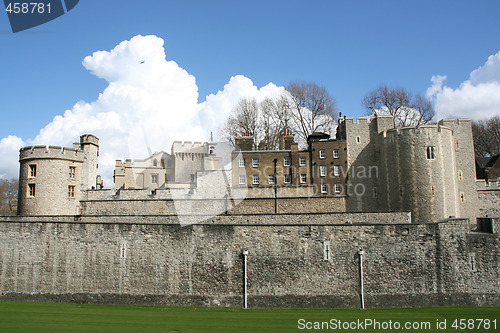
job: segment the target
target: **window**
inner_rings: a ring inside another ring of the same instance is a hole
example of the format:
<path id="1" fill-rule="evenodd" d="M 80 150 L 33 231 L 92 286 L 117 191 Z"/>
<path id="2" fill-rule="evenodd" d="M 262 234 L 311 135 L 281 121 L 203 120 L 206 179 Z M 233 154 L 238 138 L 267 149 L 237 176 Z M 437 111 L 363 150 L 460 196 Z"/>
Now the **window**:
<path id="1" fill-rule="evenodd" d="M 291 166 L 291 161 L 290 157 L 285 157 L 284 160 L 284 166 Z"/>
<path id="2" fill-rule="evenodd" d="M 239 159 L 239 167 L 245 167 L 245 160 L 246 159 L 243 158 Z"/>
<path id="3" fill-rule="evenodd" d="M 260 179 L 259 175 L 253 175 L 253 182 L 252 180 L 253 185 L 258 185 L 260 183 Z"/>
<path id="4" fill-rule="evenodd" d="M 209 146 L 209 155 L 214 155 L 215 153 L 215 146 L 211 146 L 213 145 Z"/>
<path id="5" fill-rule="evenodd" d="M 268 183 L 271 184 L 275 184 L 275 180 L 274 182 L 275 178 L 274 175 L 269 175 L 268 178 Z"/>
<path id="6" fill-rule="evenodd" d="M 158 174 L 152 174 L 151 177 L 151 182 L 154 184 L 158 184 Z"/>
<path id="7" fill-rule="evenodd" d="M 75 177 L 76 171 L 76 167 L 74 167 L 70 166 L 69 169 L 69 178 L 74 179 Z"/>
<path id="8" fill-rule="evenodd" d="M 322 159 L 326 158 L 326 151 L 323 149 L 322 148 L 319 152 L 319 158 Z"/>
<path id="9" fill-rule="evenodd" d="M 360 143 L 360 136 L 357 136 L 356 138 L 356 142 L 359 143 Z"/>
<path id="10" fill-rule="evenodd" d="M 290 184 L 291 182 L 291 175 L 289 174 L 285 174 L 284 177 L 284 183 L 286 184 Z"/>
<path id="11" fill-rule="evenodd" d="M 329 261 L 331 257 L 330 242 L 331 241 L 324 241 L 323 243 L 324 257 L 323 259 L 327 261 Z"/>
<path id="12" fill-rule="evenodd" d="M 301 174 L 300 177 L 300 183 L 303 183 L 301 184 L 307 183 L 307 174 Z"/>
<path id="13" fill-rule="evenodd" d="M 327 174 L 327 170 L 326 166 L 320 166 L 320 175 L 321 177 L 325 177 Z"/>
<path id="14" fill-rule="evenodd" d="M 37 167 L 37 165 L 35 164 L 31 164 L 33 165 L 29 165 L 29 177 L 34 177 L 32 178 L 36 177 Z"/>
<path id="15" fill-rule="evenodd" d="M 321 184 L 321 193 L 324 194 L 328 193 L 328 185 L 326 184 Z"/>
<path id="16" fill-rule="evenodd" d="M 342 185 L 339 183 L 338 183 L 334 185 L 334 193 L 336 194 L 340 194 L 342 191 Z"/>
<path id="17" fill-rule="evenodd" d="M 339 165 L 335 165 L 334 168 L 334 175 L 335 177 L 339 177 L 341 174 L 340 166 Z"/>
<path id="18" fill-rule="evenodd" d="M 427 159 L 429 159 L 430 160 L 435 158 L 435 151 L 434 146 L 428 146 L 427 148 L 426 146 L 426 151 Z"/>
<path id="19" fill-rule="evenodd" d="M 153 166 L 156 167 L 157 165 L 158 164 L 156 159 L 154 159 L 153 162 Z"/>
<path id="20" fill-rule="evenodd" d="M 246 177 L 242 175 L 240 176 L 239 177 L 239 184 L 241 185 L 245 185 L 246 183 Z"/>
<path id="21" fill-rule="evenodd" d="M 256 168 L 259 167 L 259 158 L 253 158 L 252 161 L 252 167 Z"/>
<path id="22" fill-rule="evenodd" d="M 339 151 L 338 149 L 334 149 L 333 152 L 333 158 L 337 159 L 338 158 L 340 157 Z"/>
<path id="23" fill-rule="evenodd" d="M 306 164 L 306 157 L 300 157 L 299 162 L 299 166 L 306 166 L 307 162 Z"/>
<path id="24" fill-rule="evenodd" d="M 31 197 L 35 197 L 36 193 L 36 185 L 34 184 L 28 184 L 28 196 Z"/>
<path id="25" fill-rule="evenodd" d="M 74 198 L 75 196 L 75 186 L 73 185 L 69 185 L 68 188 L 68 197 L 70 198 Z"/>

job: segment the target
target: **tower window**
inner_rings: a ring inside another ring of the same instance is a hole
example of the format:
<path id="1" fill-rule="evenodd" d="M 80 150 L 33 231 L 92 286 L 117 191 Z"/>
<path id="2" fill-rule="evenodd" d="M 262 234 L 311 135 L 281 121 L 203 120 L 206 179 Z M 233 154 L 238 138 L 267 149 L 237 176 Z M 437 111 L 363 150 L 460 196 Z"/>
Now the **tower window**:
<path id="1" fill-rule="evenodd" d="M 324 241 L 323 244 L 324 259 L 325 261 L 329 261 L 331 258 L 331 252 L 330 245 L 330 241 Z"/>
<path id="2" fill-rule="evenodd" d="M 154 184 L 158 184 L 158 174 L 152 174 L 151 177 L 151 182 Z"/>
<path id="3" fill-rule="evenodd" d="M 291 175 L 289 174 L 285 174 L 284 177 L 284 183 L 286 184 L 290 184 L 291 182 Z"/>
<path id="4" fill-rule="evenodd" d="M 70 198 L 74 198 L 75 196 L 75 186 L 73 185 L 69 185 L 68 188 L 68 197 Z"/>
<path id="5" fill-rule="evenodd" d="M 433 146 L 427 146 L 426 149 L 426 155 L 427 159 L 432 160 L 430 159 L 435 159 L 435 147 Z"/>
<path id="6" fill-rule="evenodd" d="M 35 197 L 36 193 L 36 185 L 34 184 L 28 184 L 28 197 Z"/>
<path id="7" fill-rule="evenodd" d="M 74 179 L 75 177 L 76 171 L 76 167 L 70 166 L 69 169 L 69 178 Z"/>
<path id="8" fill-rule="evenodd" d="M 307 183 L 307 174 L 301 174 L 300 177 L 300 183 L 302 184 Z"/>
<path id="9" fill-rule="evenodd" d="M 320 176 L 322 177 L 326 177 L 327 171 L 326 166 L 320 166 Z"/>
<path id="10" fill-rule="evenodd" d="M 156 159 L 154 159 L 153 161 L 153 165 L 155 168 L 158 164 Z"/>
<path id="11" fill-rule="evenodd" d="M 339 177 L 341 174 L 340 166 L 338 165 L 334 165 L 334 175 L 335 177 Z"/>
<path id="12" fill-rule="evenodd" d="M 29 166 L 29 177 L 33 177 L 32 178 L 36 177 L 37 171 L 37 166 L 36 164 L 32 164 L 30 165 Z"/>
<path id="13" fill-rule="evenodd" d="M 209 146 L 209 155 L 214 155 L 215 153 L 215 146 L 211 146 L 213 145 Z"/>

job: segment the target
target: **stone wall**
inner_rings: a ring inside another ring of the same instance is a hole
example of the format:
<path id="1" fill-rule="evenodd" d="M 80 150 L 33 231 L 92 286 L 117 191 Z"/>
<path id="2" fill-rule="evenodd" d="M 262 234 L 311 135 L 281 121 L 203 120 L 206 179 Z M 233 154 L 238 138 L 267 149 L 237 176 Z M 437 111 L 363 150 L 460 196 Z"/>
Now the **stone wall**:
<path id="1" fill-rule="evenodd" d="M 369 307 L 450 305 L 500 305 L 499 247 L 498 234 L 470 233 L 468 220 L 451 220 L 429 224 L 335 224 L 277 225 L 263 215 L 233 217 L 235 224 L 209 224 L 184 226 L 164 224 L 103 223 L 73 222 L 45 222 L 43 218 L 31 223 L 5 219 L 0 224 L 0 300 L 42 300 L 78 302 L 144 303 L 174 305 L 243 306 L 243 263 L 242 250 L 248 250 L 248 303 L 250 307 L 360 307 L 358 248 L 363 248 L 365 304 Z"/>

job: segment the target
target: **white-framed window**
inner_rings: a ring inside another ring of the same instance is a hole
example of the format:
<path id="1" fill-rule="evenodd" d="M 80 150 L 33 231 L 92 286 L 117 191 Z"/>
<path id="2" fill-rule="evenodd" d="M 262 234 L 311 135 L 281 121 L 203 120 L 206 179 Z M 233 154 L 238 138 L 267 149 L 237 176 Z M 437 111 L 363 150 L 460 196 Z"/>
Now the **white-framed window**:
<path id="1" fill-rule="evenodd" d="M 252 184 L 254 185 L 258 185 L 260 183 L 260 179 L 259 175 L 253 175 L 252 180 Z"/>
<path id="2" fill-rule="evenodd" d="M 253 158 L 252 161 L 252 167 L 257 168 L 259 167 L 260 161 L 259 163 L 259 158 Z"/>
<path id="3" fill-rule="evenodd" d="M 27 195 L 29 197 L 35 197 L 36 195 L 36 184 L 30 183 L 32 184 L 28 184 L 28 188 Z"/>
<path id="4" fill-rule="evenodd" d="M 215 146 L 211 145 L 209 147 L 209 155 L 211 155 L 215 154 Z"/>
<path id="5" fill-rule="evenodd" d="M 69 185 L 68 188 L 68 197 L 70 198 L 74 198 L 75 196 L 75 186 L 73 185 Z"/>
<path id="6" fill-rule="evenodd" d="M 320 176 L 322 177 L 326 177 L 327 173 L 327 170 L 326 166 L 320 166 Z"/>
<path id="7" fill-rule="evenodd" d="M 245 160 L 244 158 L 240 158 L 239 161 L 239 167 L 245 167 Z"/>
<path id="8" fill-rule="evenodd" d="M 334 186 L 334 193 L 336 194 L 340 194 L 342 191 L 342 185 L 340 183 L 336 183 Z"/>
<path id="9" fill-rule="evenodd" d="M 326 157 L 326 151 L 324 149 L 320 149 L 322 150 L 319 150 L 319 158 L 321 159 L 325 159 Z"/>
<path id="10" fill-rule="evenodd" d="M 291 175 L 289 174 L 285 174 L 284 177 L 284 183 L 286 184 L 290 184 L 291 182 Z"/>
<path id="11" fill-rule="evenodd" d="M 427 146 L 426 149 L 426 156 L 428 160 L 431 160 L 435 158 L 435 147 L 433 146 Z"/>
<path id="12" fill-rule="evenodd" d="M 76 171 L 76 167 L 72 166 L 70 166 L 69 169 L 69 178 L 74 179 L 75 177 Z"/>
<path id="13" fill-rule="evenodd" d="M 239 184 L 241 185 L 245 185 L 246 183 L 246 176 L 242 175 L 240 175 L 239 178 Z"/>
<path id="14" fill-rule="evenodd" d="M 151 177 L 151 182 L 154 184 L 158 184 L 158 174 L 152 174 Z"/>
<path id="15" fill-rule="evenodd" d="M 306 166 L 307 164 L 306 157 L 300 157 L 299 160 L 299 166 Z"/>
<path id="16" fill-rule="evenodd" d="M 328 192 L 328 185 L 326 184 L 321 184 L 321 193 L 323 194 L 327 194 Z"/>
<path id="17" fill-rule="evenodd" d="M 341 170 L 339 165 L 334 165 L 334 170 L 333 168 L 334 174 L 335 177 L 339 177 L 341 174 Z"/>
<path id="18" fill-rule="evenodd" d="M 338 149 L 334 149 L 333 152 L 333 158 L 336 159 L 340 157 L 340 154 Z"/>
<path id="19" fill-rule="evenodd" d="M 275 184 L 275 179 L 274 175 L 268 175 L 268 184 L 273 185 L 271 184 Z"/>
<path id="20" fill-rule="evenodd" d="M 291 161 L 290 157 L 284 157 L 284 166 L 291 166 Z"/>
<path id="21" fill-rule="evenodd" d="M 307 183 L 307 174 L 301 174 L 300 177 L 300 183 L 302 184 Z"/>
<path id="22" fill-rule="evenodd" d="M 34 178 L 36 177 L 37 173 L 37 165 L 35 164 L 30 164 L 29 167 L 29 177 Z"/>

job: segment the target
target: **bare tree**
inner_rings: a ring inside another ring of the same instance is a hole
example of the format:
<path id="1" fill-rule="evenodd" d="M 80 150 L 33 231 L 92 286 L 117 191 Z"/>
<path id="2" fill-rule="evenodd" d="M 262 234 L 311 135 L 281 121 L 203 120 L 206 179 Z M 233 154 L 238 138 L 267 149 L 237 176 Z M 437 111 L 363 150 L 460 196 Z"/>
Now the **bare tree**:
<path id="1" fill-rule="evenodd" d="M 420 94 L 415 96 L 410 92 L 402 88 L 391 88 L 384 85 L 382 85 L 374 90 L 367 93 L 363 99 L 362 104 L 367 111 L 367 115 L 380 114 L 388 114 L 394 116 L 394 123 L 395 127 L 418 126 L 429 123 L 434 115 L 434 111 L 431 102 Z"/>
<path id="2" fill-rule="evenodd" d="M 17 179 L 0 179 L 0 215 L 15 215 L 17 210 L 18 181 Z"/>
<path id="3" fill-rule="evenodd" d="M 261 127 L 263 134 L 263 138 L 259 145 L 260 149 L 268 150 L 277 149 L 279 146 L 280 135 L 284 133 L 286 130 L 290 130 L 291 121 L 290 118 L 290 108 L 289 99 L 285 94 L 276 99 L 267 98 L 260 103 L 261 113 Z"/>
<path id="4" fill-rule="evenodd" d="M 229 141 L 234 143 L 234 137 L 243 133 L 250 133 L 257 137 L 261 136 L 259 132 L 259 107 L 257 101 L 253 98 L 242 98 L 233 109 L 231 115 L 226 120 L 221 131 L 221 135 Z"/>
<path id="5" fill-rule="evenodd" d="M 300 138 L 305 142 L 310 134 L 320 131 L 329 133 L 334 129 L 337 113 L 336 100 L 328 92 L 325 88 L 314 83 L 307 82 L 291 82 L 286 89 L 290 94 L 292 100 L 290 110 L 290 116 L 294 123 L 295 130 Z"/>
<path id="6" fill-rule="evenodd" d="M 500 116 L 495 116 L 486 120 L 476 121 L 472 121 L 472 128 L 474 143 L 474 147 L 476 156 L 492 156 L 500 154 Z"/>

